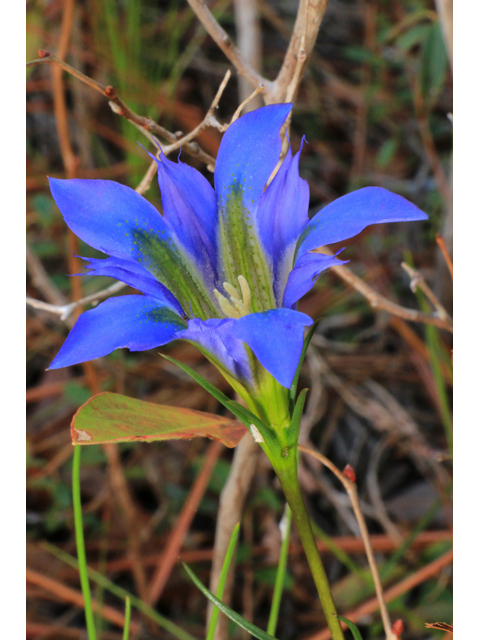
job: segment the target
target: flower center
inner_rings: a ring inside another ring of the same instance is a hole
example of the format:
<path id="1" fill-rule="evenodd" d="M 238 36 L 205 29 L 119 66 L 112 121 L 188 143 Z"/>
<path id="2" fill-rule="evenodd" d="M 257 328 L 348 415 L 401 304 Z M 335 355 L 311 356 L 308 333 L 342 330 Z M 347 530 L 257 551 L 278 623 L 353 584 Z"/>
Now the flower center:
<path id="1" fill-rule="evenodd" d="M 215 288 L 213 292 L 219 304 L 222 311 L 226 317 L 237 319 L 251 313 L 251 295 L 250 288 L 244 276 L 240 274 L 237 278 L 240 289 L 240 291 L 228 282 L 223 282 L 223 287 L 229 297 L 222 294 Z"/>

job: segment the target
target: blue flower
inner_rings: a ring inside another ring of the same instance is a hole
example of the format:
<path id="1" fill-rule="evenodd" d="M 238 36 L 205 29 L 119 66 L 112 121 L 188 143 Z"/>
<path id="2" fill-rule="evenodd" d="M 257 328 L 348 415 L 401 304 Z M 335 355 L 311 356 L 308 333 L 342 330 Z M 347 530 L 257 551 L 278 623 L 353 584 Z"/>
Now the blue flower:
<path id="1" fill-rule="evenodd" d="M 304 329 L 313 323 L 310 317 L 296 310 L 296 302 L 311 289 L 320 273 L 334 264 L 343 264 L 336 257 L 315 253 L 311 250 L 352 237 L 371 224 L 426 219 L 426 215 L 410 202 L 381 188 L 364 188 L 349 194 L 324 207 L 309 221 L 308 214 L 309 192 L 307 182 L 299 177 L 299 155 L 289 151 L 270 185 L 264 189 L 277 164 L 281 149 L 280 130 L 293 105 L 279 103 L 248 113 L 231 125 L 222 139 L 215 168 L 215 191 L 200 173 L 184 163 L 170 161 L 164 156 L 157 160 L 163 215 L 134 190 L 109 180 L 50 180 L 51 192 L 69 228 L 88 245 L 110 256 L 105 259 L 88 259 L 89 274 L 108 276 L 124 282 L 144 294 L 113 297 L 81 315 L 50 368 L 64 367 L 107 355 L 119 347 L 142 352 L 181 338 L 195 344 L 222 372 L 226 378 L 250 394 L 267 371 L 284 388 L 290 388 L 302 349 Z"/>

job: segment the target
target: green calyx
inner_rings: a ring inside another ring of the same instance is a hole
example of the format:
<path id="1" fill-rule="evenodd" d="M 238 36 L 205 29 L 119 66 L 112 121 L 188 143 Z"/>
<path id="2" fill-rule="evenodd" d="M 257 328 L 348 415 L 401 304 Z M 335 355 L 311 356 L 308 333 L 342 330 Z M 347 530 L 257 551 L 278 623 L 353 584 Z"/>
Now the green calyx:
<path id="1" fill-rule="evenodd" d="M 245 202 L 248 196 L 240 185 L 231 187 L 229 193 L 224 196 L 219 196 L 219 233 L 221 260 L 225 279 L 232 287 L 236 289 L 239 276 L 243 277 L 247 284 L 250 292 L 249 311 L 254 313 L 275 308 L 276 304 L 273 290 L 272 275 L 265 255 L 256 232 L 253 217 Z M 228 290 L 220 292 L 224 297 L 232 295 Z"/>

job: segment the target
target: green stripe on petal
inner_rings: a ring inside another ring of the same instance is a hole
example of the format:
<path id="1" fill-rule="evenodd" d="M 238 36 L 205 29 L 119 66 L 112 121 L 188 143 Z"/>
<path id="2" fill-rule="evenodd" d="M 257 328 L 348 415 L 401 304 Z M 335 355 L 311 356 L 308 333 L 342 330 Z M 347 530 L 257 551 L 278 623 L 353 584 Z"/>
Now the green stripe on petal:
<path id="1" fill-rule="evenodd" d="M 261 311 L 277 307 L 273 291 L 272 275 L 265 255 L 260 243 L 255 227 L 254 216 L 244 204 L 242 189 L 232 186 L 229 194 L 225 197 L 219 196 L 220 219 L 219 224 L 220 254 L 224 276 L 226 281 L 235 286 L 238 281 L 238 276 L 243 276 L 248 284 L 251 295 L 250 307 L 252 312 Z"/>
<path id="2" fill-rule="evenodd" d="M 163 239 L 160 231 L 151 230 L 147 231 L 138 227 L 131 230 L 134 238 L 132 251 L 140 264 L 144 267 L 176 297 L 187 315 L 204 319 L 211 317 L 218 317 L 218 311 L 216 306 L 209 294 L 202 277 L 189 257 L 180 251 L 171 238 Z"/>

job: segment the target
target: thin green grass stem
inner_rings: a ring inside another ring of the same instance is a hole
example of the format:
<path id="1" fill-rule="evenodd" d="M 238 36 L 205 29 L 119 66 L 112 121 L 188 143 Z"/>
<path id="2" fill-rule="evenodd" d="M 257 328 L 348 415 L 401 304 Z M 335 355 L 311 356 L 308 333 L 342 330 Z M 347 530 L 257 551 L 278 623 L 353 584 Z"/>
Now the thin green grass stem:
<path id="1" fill-rule="evenodd" d="M 88 640 L 96 640 L 96 633 L 93 613 L 86 558 L 83 530 L 82 512 L 80 482 L 80 468 L 81 446 L 76 445 L 74 449 L 72 475 L 72 488 L 74 519 L 78 564 L 81 587 L 84 599 L 84 609 L 88 636 Z"/>
<path id="2" fill-rule="evenodd" d="M 123 634 L 123 640 L 129 640 L 129 629 L 130 625 L 131 609 L 131 605 L 130 598 L 127 596 L 125 600 L 125 622 Z"/>
<path id="3" fill-rule="evenodd" d="M 282 542 L 273 595 L 268 624 L 267 631 L 270 635 L 275 636 L 281 599 L 283 591 L 285 579 L 288 556 L 288 549 L 289 545 L 292 519 L 292 513 L 290 508 L 287 503 L 280 527 L 282 536 Z"/>
<path id="4" fill-rule="evenodd" d="M 216 592 L 216 597 L 220 600 L 222 599 L 229 569 L 234 552 L 239 532 L 240 523 L 237 523 L 233 530 L 224 560 Z M 213 640 L 220 611 L 218 607 L 214 606 L 211 616 L 206 638 L 206 640 Z"/>
<path id="5" fill-rule="evenodd" d="M 129 598 L 132 606 L 149 618 L 159 626 L 167 631 L 179 640 L 197 640 L 196 638 L 183 629 L 160 614 L 151 607 L 135 596 L 117 585 L 103 575 L 91 568 L 88 568 L 88 576 L 93 582 L 123 600 Z M 78 562 L 74 557 L 50 543 L 43 543 L 42 546 L 53 555 L 72 567 L 78 569 Z"/>

